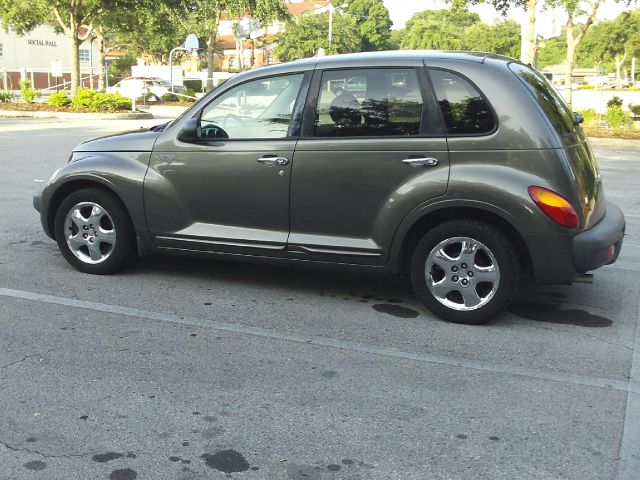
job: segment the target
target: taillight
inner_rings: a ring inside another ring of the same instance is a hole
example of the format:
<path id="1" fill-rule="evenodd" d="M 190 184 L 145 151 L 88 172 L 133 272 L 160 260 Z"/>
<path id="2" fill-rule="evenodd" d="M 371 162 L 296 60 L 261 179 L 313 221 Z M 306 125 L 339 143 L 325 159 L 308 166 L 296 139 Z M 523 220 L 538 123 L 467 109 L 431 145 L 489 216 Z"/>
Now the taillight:
<path id="1" fill-rule="evenodd" d="M 547 214 L 550 218 L 558 224 L 567 228 L 573 228 L 577 227 L 579 223 L 579 219 L 576 211 L 570 203 L 565 198 L 550 190 L 537 186 L 531 186 L 527 189 L 531 197 L 541 210 Z"/>

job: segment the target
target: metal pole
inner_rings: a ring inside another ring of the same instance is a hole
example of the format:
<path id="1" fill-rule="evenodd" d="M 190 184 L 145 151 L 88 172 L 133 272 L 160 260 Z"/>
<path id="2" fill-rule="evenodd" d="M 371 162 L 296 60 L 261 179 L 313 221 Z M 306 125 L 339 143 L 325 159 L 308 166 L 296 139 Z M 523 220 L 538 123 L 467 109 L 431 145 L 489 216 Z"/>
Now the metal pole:
<path id="1" fill-rule="evenodd" d="M 631 70 L 631 85 L 634 86 L 635 86 L 635 82 L 636 64 L 636 58 L 635 55 L 632 59 Z"/>
<path id="2" fill-rule="evenodd" d="M 90 89 L 92 90 L 94 89 L 93 70 L 93 43 L 95 39 L 96 38 L 92 36 L 92 37 L 90 41 L 89 57 L 90 67 Z"/>
<path id="3" fill-rule="evenodd" d="M 172 56 L 175 51 L 183 48 L 181 47 L 177 47 L 173 49 L 172 49 L 170 53 L 169 63 L 170 71 L 171 92 L 174 93 L 173 78 L 172 60 Z"/>

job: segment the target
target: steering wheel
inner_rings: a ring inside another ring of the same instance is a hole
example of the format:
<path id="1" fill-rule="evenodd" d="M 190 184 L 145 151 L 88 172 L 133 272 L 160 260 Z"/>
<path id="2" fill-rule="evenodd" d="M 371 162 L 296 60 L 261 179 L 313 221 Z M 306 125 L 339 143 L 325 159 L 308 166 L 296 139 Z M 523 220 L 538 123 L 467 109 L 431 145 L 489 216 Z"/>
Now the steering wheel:
<path id="1" fill-rule="evenodd" d="M 239 124 L 241 128 L 247 128 L 247 124 L 243 118 L 237 115 L 232 113 L 227 113 L 222 119 L 220 123 L 221 127 L 226 130 L 229 121 L 232 120 Z"/>

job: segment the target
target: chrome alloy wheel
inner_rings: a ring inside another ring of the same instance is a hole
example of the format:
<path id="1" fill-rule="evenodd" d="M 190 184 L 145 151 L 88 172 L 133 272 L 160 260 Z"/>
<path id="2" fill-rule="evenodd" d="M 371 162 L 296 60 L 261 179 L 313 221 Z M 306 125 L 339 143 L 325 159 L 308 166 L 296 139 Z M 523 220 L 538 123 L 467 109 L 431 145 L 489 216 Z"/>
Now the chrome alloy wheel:
<path id="1" fill-rule="evenodd" d="M 93 202 L 81 202 L 72 207 L 66 215 L 64 226 L 65 238 L 70 251 L 81 261 L 88 264 L 98 264 L 104 262 L 114 251 L 116 244 L 116 232 L 114 224 L 110 216 L 104 208 Z"/>
<path id="2" fill-rule="evenodd" d="M 454 237 L 445 240 L 436 245 L 428 255 L 425 266 L 426 283 L 430 292 L 437 301 L 449 308 L 460 311 L 468 311 L 475 310 L 484 306 L 492 299 L 498 289 L 500 278 L 500 272 L 495 256 L 483 243 L 468 237 Z"/>

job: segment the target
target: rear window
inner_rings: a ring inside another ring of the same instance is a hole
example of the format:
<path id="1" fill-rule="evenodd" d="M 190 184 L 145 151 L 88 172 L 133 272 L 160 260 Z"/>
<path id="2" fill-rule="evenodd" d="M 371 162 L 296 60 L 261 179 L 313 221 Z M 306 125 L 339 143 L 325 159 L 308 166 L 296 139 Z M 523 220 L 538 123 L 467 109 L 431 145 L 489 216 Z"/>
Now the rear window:
<path id="1" fill-rule="evenodd" d="M 561 95 L 548 81 L 545 77 L 536 71 L 526 66 L 512 62 L 509 67 L 520 79 L 537 100 L 556 131 L 559 135 L 574 133 L 574 125 L 572 112 Z"/>
<path id="2" fill-rule="evenodd" d="M 443 70 L 430 70 L 429 74 L 432 82 L 434 91 L 449 134 L 485 134 L 493 131 L 495 125 L 490 107 L 484 98 L 473 85 L 462 77 L 452 72 Z"/>

